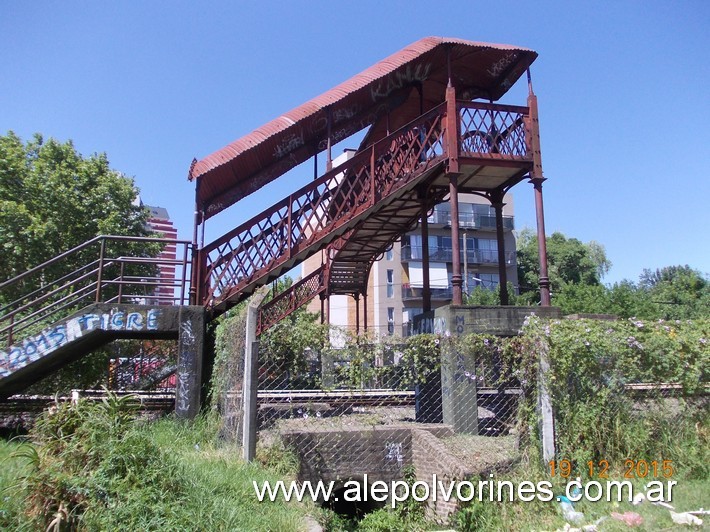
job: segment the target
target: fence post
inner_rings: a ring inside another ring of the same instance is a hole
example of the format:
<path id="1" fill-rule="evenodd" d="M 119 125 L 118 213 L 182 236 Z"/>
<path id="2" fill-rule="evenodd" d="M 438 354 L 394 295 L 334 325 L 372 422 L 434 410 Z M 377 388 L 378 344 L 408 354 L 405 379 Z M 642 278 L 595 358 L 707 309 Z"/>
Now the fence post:
<path id="1" fill-rule="evenodd" d="M 246 330 L 244 361 L 243 406 L 243 458 L 248 462 L 254 459 L 256 450 L 257 428 L 257 415 L 258 405 L 257 401 L 258 387 L 258 344 L 256 335 L 259 306 L 268 292 L 268 286 L 259 290 L 251 299 L 247 307 Z"/>
<path id="2" fill-rule="evenodd" d="M 550 373 L 549 352 L 549 343 L 545 340 L 541 339 L 539 342 L 539 352 L 538 389 L 538 411 L 540 416 L 542 453 L 545 466 L 549 461 L 554 459 L 555 453 L 554 420 L 554 415 L 552 403 L 549 391 L 548 381 Z"/>

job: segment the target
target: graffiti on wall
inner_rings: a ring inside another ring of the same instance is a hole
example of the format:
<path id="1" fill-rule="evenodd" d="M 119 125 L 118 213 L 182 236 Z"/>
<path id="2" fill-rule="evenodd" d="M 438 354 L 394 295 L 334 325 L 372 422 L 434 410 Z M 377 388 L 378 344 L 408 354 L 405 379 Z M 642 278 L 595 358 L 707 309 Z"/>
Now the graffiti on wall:
<path id="1" fill-rule="evenodd" d="M 417 82 L 423 82 L 428 78 L 433 66 L 431 63 L 422 63 L 415 65 L 408 64 L 405 68 L 393 72 L 377 83 L 372 85 L 370 89 L 372 101 L 375 102 L 388 96 L 394 91 Z"/>
<path id="2" fill-rule="evenodd" d="M 387 442 L 385 448 L 385 461 L 395 462 L 401 467 L 403 463 L 404 459 L 403 450 L 403 444 L 400 442 Z"/>
<path id="3" fill-rule="evenodd" d="M 189 415 L 191 408 L 191 399 L 193 392 L 192 386 L 196 378 L 194 368 L 196 364 L 197 355 L 196 348 L 196 338 L 193 329 L 192 321 L 186 320 L 181 322 L 180 327 L 180 332 L 178 341 L 179 345 L 179 358 L 177 374 L 176 403 L 176 413 L 180 416 L 185 416 Z"/>
<path id="4" fill-rule="evenodd" d="M 123 311 L 116 309 L 106 313 L 89 313 L 74 317 L 64 322 L 45 329 L 41 332 L 24 340 L 21 344 L 10 347 L 7 351 L 0 351 L 0 378 L 5 377 L 18 370 L 95 330 L 112 331 L 150 331 L 158 329 L 159 309 Z"/>

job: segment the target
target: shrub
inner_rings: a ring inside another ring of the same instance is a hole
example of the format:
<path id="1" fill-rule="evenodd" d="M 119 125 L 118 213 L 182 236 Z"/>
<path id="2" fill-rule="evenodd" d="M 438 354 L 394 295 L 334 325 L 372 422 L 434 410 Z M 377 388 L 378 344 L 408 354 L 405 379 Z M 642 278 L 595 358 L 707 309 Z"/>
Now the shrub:
<path id="1" fill-rule="evenodd" d="M 703 478 L 707 476 L 710 456 L 707 426 L 710 420 L 705 392 L 710 374 L 709 324 L 707 320 L 665 322 L 661 320 L 649 322 L 633 319 L 613 322 L 589 320 L 555 320 L 548 322 L 530 318 L 525 335 L 544 339 L 549 349 L 550 372 L 549 385 L 555 416 L 556 449 L 558 457 L 572 460 L 578 471 L 584 471 L 588 460 L 605 460 L 621 468 L 625 459 L 672 460 L 679 466 L 678 471 L 689 478 Z"/>
<path id="2" fill-rule="evenodd" d="M 32 524 L 45 528 L 66 529 L 147 528 L 157 527 L 167 515 L 175 513 L 184 486 L 178 465 L 174 458 L 161 451 L 135 424 L 136 402 L 129 396 L 120 398 L 111 394 L 100 403 L 81 399 L 76 403 L 59 403 L 41 416 L 30 433 L 34 445 L 27 445 L 16 454 L 29 460 L 30 470 L 19 482 L 26 494 L 25 512 Z"/>

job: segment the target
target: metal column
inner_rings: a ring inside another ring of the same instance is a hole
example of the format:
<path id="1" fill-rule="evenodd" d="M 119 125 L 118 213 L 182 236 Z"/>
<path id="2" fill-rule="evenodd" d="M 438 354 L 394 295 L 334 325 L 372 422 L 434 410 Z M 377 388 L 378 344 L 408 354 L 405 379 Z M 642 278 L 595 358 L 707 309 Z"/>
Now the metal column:
<path id="1" fill-rule="evenodd" d="M 459 234 L 459 217 L 458 194 L 458 174 L 450 174 L 449 179 L 451 218 L 452 258 L 452 286 L 453 292 L 452 305 L 463 305 L 462 290 L 461 260 Z"/>
<path id="2" fill-rule="evenodd" d="M 431 311 L 431 299 L 430 276 L 430 268 L 428 237 L 428 222 L 427 215 L 426 204 L 423 200 L 422 204 L 421 225 L 422 251 L 422 271 L 423 287 L 422 291 L 423 303 L 423 312 L 427 312 Z"/>
<path id="3" fill-rule="evenodd" d="M 533 160 L 533 169 L 530 174 L 530 182 L 534 185 L 539 259 L 539 267 L 540 271 L 539 282 L 541 302 L 542 306 L 551 306 L 550 285 L 548 274 L 543 202 L 542 189 L 542 184 L 545 180 L 542 170 L 537 98 L 533 91 L 530 71 L 528 69 L 527 73 L 529 93 L 528 98 L 528 104 L 530 115 L 530 141 Z"/>
<path id="4" fill-rule="evenodd" d="M 505 258 L 504 225 L 503 227 L 503 209 L 504 205 L 502 192 L 497 192 L 492 195 L 491 200 L 492 205 L 495 211 L 496 229 L 499 270 L 499 283 L 500 305 L 509 305 L 509 296 L 507 286 L 507 266 Z"/>

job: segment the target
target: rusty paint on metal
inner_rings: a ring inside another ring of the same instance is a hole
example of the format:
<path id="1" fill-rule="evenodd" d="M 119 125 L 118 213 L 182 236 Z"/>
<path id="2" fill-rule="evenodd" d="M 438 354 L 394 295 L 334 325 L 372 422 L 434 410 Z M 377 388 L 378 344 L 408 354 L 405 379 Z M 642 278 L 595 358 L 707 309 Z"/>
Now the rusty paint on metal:
<path id="1" fill-rule="evenodd" d="M 464 99 L 484 98 L 495 101 L 499 99 L 525 71 L 538 55 L 532 50 L 513 46 L 437 37 L 428 37 L 415 42 L 334 88 L 279 117 L 192 165 L 189 174 L 189 180 L 200 178 L 198 201 L 206 219 L 218 213 L 327 147 L 328 113 L 332 116 L 332 144 L 374 124 L 367 136 L 367 142 L 371 143 L 385 137 L 389 131 L 397 129 L 443 101 L 447 78 L 447 50 L 450 57 L 457 93 Z M 422 100 L 414 87 L 421 88 L 425 96 Z"/>

